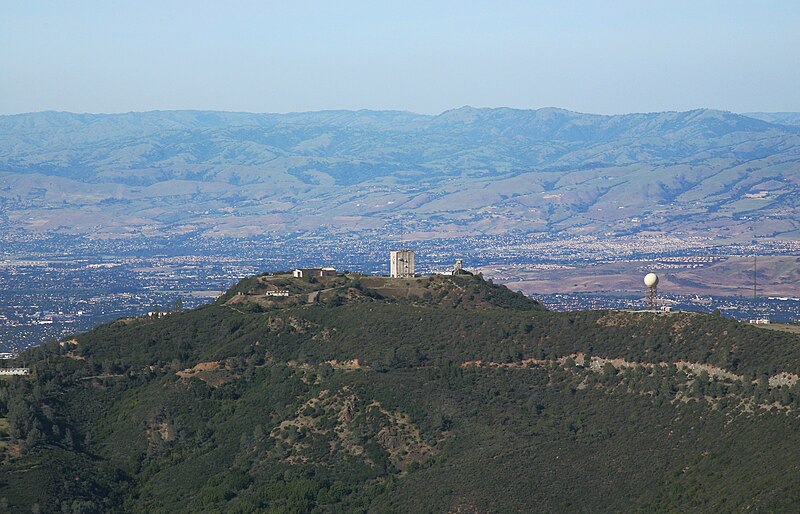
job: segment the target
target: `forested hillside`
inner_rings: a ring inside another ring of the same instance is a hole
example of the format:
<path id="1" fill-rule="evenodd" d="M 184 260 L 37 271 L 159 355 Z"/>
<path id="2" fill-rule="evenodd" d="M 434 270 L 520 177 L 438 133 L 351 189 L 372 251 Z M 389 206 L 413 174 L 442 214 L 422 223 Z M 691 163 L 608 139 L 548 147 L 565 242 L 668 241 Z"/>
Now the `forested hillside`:
<path id="1" fill-rule="evenodd" d="M 27 350 L 15 364 L 32 368 L 32 375 L 0 381 L 0 506 L 10 512 L 298 512 L 723 511 L 795 511 L 800 503 L 800 336 L 759 329 L 717 316 L 693 313 L 547 312 L 538 303 L 475 276 L 388 279 L 351 275 L 313 281 L 268 274 L 244 280 L 211 305 L 158 318 L 121 319 L 76 337 Z M 275 290 L 290 291 L 288 297 L 268 297 Z"/>

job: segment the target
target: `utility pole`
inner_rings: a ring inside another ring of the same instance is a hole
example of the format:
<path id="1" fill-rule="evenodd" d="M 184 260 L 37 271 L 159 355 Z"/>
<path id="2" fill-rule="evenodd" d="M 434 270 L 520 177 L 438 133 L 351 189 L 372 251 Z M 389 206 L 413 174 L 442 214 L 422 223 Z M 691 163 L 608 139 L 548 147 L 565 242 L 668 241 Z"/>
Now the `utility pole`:
<path id="1" fill-rule="evenodd" d="M 754 266 L 753 277 L 753 299 L 755 303 L 755 301 L 757 297 L 757 257 L 758 256 L 754 255 L 753 266 Z"/>

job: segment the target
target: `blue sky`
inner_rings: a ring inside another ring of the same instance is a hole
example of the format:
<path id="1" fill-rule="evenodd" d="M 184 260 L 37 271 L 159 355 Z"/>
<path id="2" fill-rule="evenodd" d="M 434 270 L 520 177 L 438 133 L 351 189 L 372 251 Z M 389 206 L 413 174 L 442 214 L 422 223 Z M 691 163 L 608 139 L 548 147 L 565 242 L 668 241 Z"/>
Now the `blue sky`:
<path id="1" fill-rule="evenodd" d="M 207 109 L 264 112 L 279 112 L 330 109 L 398 109 L 432 114 L 464 105 L 533 108 L 555 106 L 583 112 L 614 113 L 692 109 L 706 107 L 737 111 L 800 111 L 800 2 L 795 0 L 547 1 L 283 1 L 228 1 L 0 0 L 0 114 L 47 110 L 86 112 L 119 112 L 164 109 Z"/>

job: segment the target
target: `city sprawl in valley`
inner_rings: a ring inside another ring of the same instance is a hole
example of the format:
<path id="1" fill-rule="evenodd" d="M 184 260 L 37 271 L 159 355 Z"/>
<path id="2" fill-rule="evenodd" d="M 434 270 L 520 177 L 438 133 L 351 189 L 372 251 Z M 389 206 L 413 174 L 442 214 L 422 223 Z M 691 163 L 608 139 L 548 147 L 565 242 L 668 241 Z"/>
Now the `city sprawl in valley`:
<path id="1" fill-rule="evenodd" d="M 0 117 L 0 345 L 12 351 L 122 316 L 169 308 L 179 301 L 187 308 L 209 301 L 241 277 L 267 270 L 324 264 L 371 274 L 389 274 L 386 253 L 403 241 L 418 252 L 417 269 L 428 274 L 447 267 L 460 256 L 472 270 L 536 297 L 551 309 L 630 308 L 642 305 L 641 272 L 655 268 L 662 273 L 662 296 L 684 309 L 720 311 L 740 319 L 765 318 L 798 322 L 800 149 L 798 117 L 764 113 L 744 115 L 709 110 L 612 116 L 586 115 L 558 109 L 522 110 L 462 108 L 432 116 L 393 111 L 331 111 L 280 115 L 187 111 L 94 115 L 42 113 Z"/>

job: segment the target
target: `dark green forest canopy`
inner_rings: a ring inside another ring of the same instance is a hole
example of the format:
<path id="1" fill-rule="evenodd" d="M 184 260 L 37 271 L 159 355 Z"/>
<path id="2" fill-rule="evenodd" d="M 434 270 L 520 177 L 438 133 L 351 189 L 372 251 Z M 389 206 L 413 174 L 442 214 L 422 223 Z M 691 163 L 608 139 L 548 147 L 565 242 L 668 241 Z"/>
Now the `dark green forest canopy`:
<path id="1" fill-rule="evenodd" d="M 316 280 L 264 275 L 245 279 L 213 304 L 156 318 L 122 319 L 69 339 L 29 350 L 16 363 L 32 368 L 32 375 L 0 381 L 0 508 L 15 512 L 232 512 L 305 512 L 554 511 L 796 510 L 800 498 L 800 384 L 800 336 L 759 329 L 716 316 L 693 313 L 666 314 L 604 311 L 553 313 L 521 295 L 473 276 L 393 279 L 352 275 Z M 269 290 L 290 290 L 289 297 L 267 297 Z"/>

